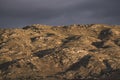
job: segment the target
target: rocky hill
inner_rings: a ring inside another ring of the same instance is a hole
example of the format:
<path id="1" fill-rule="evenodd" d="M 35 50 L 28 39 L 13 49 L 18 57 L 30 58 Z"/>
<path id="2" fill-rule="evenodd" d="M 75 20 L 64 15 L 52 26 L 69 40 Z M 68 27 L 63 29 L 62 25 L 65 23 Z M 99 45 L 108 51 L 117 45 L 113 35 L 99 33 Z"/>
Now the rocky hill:
<path id="1" fill-rule="evenodd" d="M 33 25 L 27 26 L 23 28 L 22 28 L 0 29 L 0 80 L 72 80 L 70 79 L 79 80 L 120 80 L 120 26 L 118 25 L 93 24 L 82 25 L 78 24 L 71 25 L 67 26 L 51 26 L 45 25 L 35 24 Z"/>

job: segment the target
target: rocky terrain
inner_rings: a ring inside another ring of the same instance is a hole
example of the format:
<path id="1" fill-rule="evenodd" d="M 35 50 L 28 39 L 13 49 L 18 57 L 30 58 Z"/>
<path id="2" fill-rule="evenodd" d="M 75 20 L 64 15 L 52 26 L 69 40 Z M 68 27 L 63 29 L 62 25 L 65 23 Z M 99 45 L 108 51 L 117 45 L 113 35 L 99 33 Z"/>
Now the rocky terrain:
<path id="1" fill-rule="evenodd" d="M 81 25 L 83 24 L 77 24 L 66 26 L 51 26 L 45 25 L 35 24 L 33 25 L 27 26 L 23 28 L 0 29 L 0 80 L 120 80 L 120 26 L 118 25 L 93 24 Z"/>

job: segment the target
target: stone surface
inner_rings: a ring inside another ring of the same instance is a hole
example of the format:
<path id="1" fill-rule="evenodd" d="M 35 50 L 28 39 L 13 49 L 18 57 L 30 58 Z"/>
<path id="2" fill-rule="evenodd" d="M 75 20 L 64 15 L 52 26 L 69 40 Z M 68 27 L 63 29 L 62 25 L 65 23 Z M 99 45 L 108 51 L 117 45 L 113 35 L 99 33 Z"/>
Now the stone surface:
<path id="1" fill-rule="evenodd" d="M 35 25 L 30 25 L 23 28 L 15 29 L 0 29 L 0 80 L 65 80 L 69 79 L 80 80 L 120 80 L 120 26 L 100 24 L 90 24 L 84 25 L 76 24 L 68 26 L 50 26 L 46 25 L 34 24 Z"/>

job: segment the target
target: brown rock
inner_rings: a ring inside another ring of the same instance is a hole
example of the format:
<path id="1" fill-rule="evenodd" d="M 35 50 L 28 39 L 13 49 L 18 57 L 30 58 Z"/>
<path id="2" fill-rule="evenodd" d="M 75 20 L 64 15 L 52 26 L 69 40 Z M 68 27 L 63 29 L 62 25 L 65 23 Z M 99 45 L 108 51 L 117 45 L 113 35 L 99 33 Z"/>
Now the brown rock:
<path id="1" fill-rule="evenodd" d="M 3 80 L 62 80 L 66 79 L 81 80 L 120 80 L 120 53 L 119 55 L 120 49 L 120 26 L 113 26 L 102 24 L 89 24 L 85 25 L 85 24 L 80 25 L 80 24 L 76 25 L 76 24 L 68 26 L 52 26 L 36 24 L 34 24 L 25 27 L 21 29 L 0 29 L 0 79 Z"/>

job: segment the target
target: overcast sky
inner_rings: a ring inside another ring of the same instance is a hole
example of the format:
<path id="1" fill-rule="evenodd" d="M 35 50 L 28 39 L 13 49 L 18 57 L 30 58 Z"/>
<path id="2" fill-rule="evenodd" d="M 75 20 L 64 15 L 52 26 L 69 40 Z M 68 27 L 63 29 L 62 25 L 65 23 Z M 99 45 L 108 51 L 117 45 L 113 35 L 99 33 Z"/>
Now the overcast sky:
<path id="1" fill-rule="evenodd" d="M 56 25 L 61 25 L 78 24 L 85 24 L 96 23 L 113 24 L 120 24 L 120 0 L 0 0 L 0 27 L 23 27 L 27 25 L 34 24 L 39 24 Z"/>

